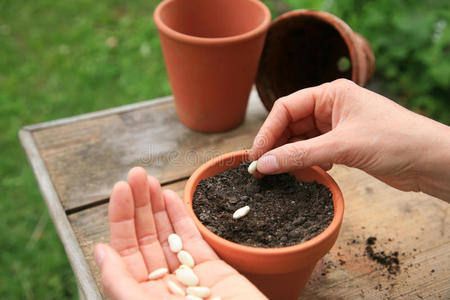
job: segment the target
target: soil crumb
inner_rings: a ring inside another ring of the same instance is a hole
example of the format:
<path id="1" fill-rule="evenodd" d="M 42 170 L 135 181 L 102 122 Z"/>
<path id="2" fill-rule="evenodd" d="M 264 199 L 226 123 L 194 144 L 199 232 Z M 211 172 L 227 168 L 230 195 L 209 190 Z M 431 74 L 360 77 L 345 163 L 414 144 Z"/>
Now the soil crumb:
<path id="1" fill-rule="evenodd" d="M 400 262 L 398 257 L 399 255 L 398 251 L 387 253 L 384 251 L 375 252 L 376 244 L 376 237 L 369 237 L 366 242 L 366 251 L 369 258 L 374 261 L 383 266 L 385 266 L 389 274 L 396 275 L 400 270 L 399 266 Z"/>
<path id="2" fill-rule="evenodd" d="M 316 182 L 298 182 L 294 176 L 287 174 L 270 175 L 257 179 L 247 172 L 248 163 L 243 163 L 236 168 L 228 170 L 199 182 L 193 197 L 193 209 L 198 218 L 209 230 L 226 239 L 241 244 L 258 247 L 284 247 L 307 241 L 322 232 L 331 222 L 334 216 L 334 210 L 331 191 L 325 186 Z M 247 215 L 239 219 L 232 219 L 233 213 L 238 209 L 247 205 L 251 208 Z"/>

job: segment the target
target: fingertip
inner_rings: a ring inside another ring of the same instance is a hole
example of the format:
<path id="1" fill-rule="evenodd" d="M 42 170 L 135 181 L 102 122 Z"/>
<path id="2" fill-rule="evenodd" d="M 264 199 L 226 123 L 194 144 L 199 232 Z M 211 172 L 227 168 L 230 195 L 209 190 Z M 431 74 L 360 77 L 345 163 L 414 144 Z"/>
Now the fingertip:
<path id="1" fill-rule="evenodd" d="M 258 159 L 257 167 L 257 171 L 263 174 L 271 174 L 275 173 L 280 170 L 280 167 L 276 157 L 273 155 L 268 154 L 270 155 L 265 155 Z"/>
<path id="2" fill-rule="evenodd" d="M 171 190 L 163 190 L 162 192 L 163 198 L 164 204 L 165 202 L 165 207 L 169 213 L 170 216 L 170 211 L 177 210 L 179 210 L 179 214 L 180 213 L 184 214 L 184 212 L 182 213 L 183 208 L 185 208 L 185 204 L 184 203 L 177 193 Z"/>
<path id="3" fill-rule="evenodd" d="M 147 173 L 145 169 L 143 167 L 137 166 L 135 167 L 133 167 L 128 173 L 128 180 L 141 180 L 147 177 Z"/>
<path id="4" fill-rule="evenodd" d="M 163 190 L 162 192 L 165 199 L 171 201 L 181 201 L 181 198 L 178 196 L 179 195 L 172 190 L 168 189 L 167 190 Z"/>
<path id="5" fill-rule="evenodd" d="M 161 188 L 161 187 L 160 183 L 156 177 L 150 175 L 149 174 L 147 178 L 151 189 L 154 188 L 154 189 L 157 188 Z"/>
<path id="6" fill-rule="evenodd" d="M 102 243 L 98 244 L 97 244 L 94 251 L 94 258 L 97 264 L 97 266 L 101 267 L 105 256 L 105 248 L 104 244 L 100 244 Z"/>
<path id="7" fill-rule="evenodd" d="M 119 193 L 123 193 L 126 192 L 131 191 L 131 189 L 128 183 L 129 182 L 123 181 L 120 181 L 116 182 L 113 188 L 112 195 Z"/>
<path id="8" fill-rule="evenodd" d="M 110 222 L 115 222 L 132 217 L 134 213 L 133 194 L 130 185 L 124 181 L 120 181 L 115 184 L 111 195 L 109 201 L 109 206 L 108 213 Z"/>

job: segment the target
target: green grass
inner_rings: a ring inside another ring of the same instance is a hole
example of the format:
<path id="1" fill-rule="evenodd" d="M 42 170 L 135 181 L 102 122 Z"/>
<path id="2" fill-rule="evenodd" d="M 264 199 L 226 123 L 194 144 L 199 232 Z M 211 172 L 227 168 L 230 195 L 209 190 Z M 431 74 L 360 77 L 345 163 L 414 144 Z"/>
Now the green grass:
<path id="1" fill-rule="evenodd" d="M 152 21 L 152 13 L 157 1 L 138 1 L 125 5 L 118 1 L 25 1 L 10 0 L 0 2 L 0 187 L 2 193 L 0 225 L 0 299 L 56 299 L 77 297 L 76 284 L 62 246 L 50 220 L 31 169 L 18 141 L 17 132 L 24 125 L 65 117 L 170 94 L 170 87 L 166 77 L 156 29 Z M 117 40 L 117 47 L 110 47 L 105 43 L 111 36 Z"/>
<path id="2" fill-rule="evenodd" d="M 170 88 L 165 72 L 156 29 L 152 21 L 152 13 L 157 1 L 134 0 L 129 2 L 109 0 L 98 1 L 2 0 L 0 5 L 0 189 L 2 196 L 0 203 L 0 299 L 48 299 L 77 298 L 76 283 L 62 246 L 52 224 L 30 167 L 18 141 L 17 133 L 22 126 L 107 108 L 170 94 Z M 275 16 L 290 7 L 313 7 L 320 8 L 331 1 L 287 1 L 288 5 L 276 0 L 265 0 Z M 381 79 L 386 70 L 382 69 L 377 71 Z M 364 32 L 370 35 L 371 29 L 366 27 Z M 116 39 L 117 45 L 110 46 Z M 379 58 L 383 53 L 375 53 Z M 351 12 L 351 6 L 345 13 Z M 385 86 L 381 81 L 378 85 Z M 352 26 L 357 25 L 353 20 Z"/>

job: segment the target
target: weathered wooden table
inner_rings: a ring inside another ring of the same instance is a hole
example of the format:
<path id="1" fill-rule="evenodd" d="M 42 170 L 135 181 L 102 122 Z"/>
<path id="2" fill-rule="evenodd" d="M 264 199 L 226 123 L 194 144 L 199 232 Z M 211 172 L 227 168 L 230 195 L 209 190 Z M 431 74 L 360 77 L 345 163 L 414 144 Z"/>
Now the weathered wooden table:
<path id="1" fill-rule="evenodd" d="M 245 123 L 235 130 L 219 134 L 203 134 L 186 129 L 177 119 L 172 98 L 168 97 L 60 120 L 25 127 L 20 132 L 20 138 L 25 149 L 56 228 L 62 241 L 79 284 L 80 298 L 96 299 L 104 297 L 98 270 L 93 259 L 93 248 L 99 242 L 108 242 L 107 206 L 108 198 L 115 182 L 126 178 L 128 169 L 139 164 L 160 180 L 165 188 L 173 189 L 181 195 L 187 178 L 203 162 L 222 153 L 250 147 L 253 138 L 267 114 L 256 95 L 253 91 Z M 426 299 L 450 299 L 450 205 L 433 197 L 418 193 L 407 193 L 398 191 L 360 171 L 342 166 L 335 166 L 330 172 L 343 191 L 346 206 L 342 229 L 336 245 L 318 264 L 302 296 L 305 299 L 379 299 L 383 298 Z M 366 239 L 371 236 L 377 237 L 377 251 L 399 251 L 401 272 L 396 275 L 390 275 L 385 268 L 365 256 Z"/>

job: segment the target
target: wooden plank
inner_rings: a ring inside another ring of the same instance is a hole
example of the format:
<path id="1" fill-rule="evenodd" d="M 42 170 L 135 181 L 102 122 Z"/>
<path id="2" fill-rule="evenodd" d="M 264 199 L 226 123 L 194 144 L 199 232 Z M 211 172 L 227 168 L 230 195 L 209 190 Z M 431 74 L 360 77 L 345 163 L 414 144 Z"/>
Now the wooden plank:
<path id="1" fill-rule="evenodd" d="M 63 118 L 26 126 L 22 129 L 30 131 L 37 131 L 43 129 L 47 129 L 52 127 L 65 125 L 81 121 L 103 117 L 114 114 L 119 113 L 129 112 L 135 110 L 146 107 L 153 106 L 163 103 L 173 101 L 173 95 L 164 97 L 143 101 L 121 106 L 103 110 L 93 112 L 80 115 Z"/>
<path id="2" fill-rule="evenodd" d="M 336 245 L 317 266 L 303 294 L 304 299 L 407 299 L 450 298 L 450 225 L 450 204 L 422 193 L 402 192 L 390 187 L 361 171 L 344 167 L 346 168 L 333 168 L 331 174 L 342 189 L 345 201 L 345 214 L 342 228 Z M 389 277 L 386 269 L 368 259 L 365 255 L 366 239 L 371 236 L 377 237 L 377 251 L 396 251 L 400 252 L 401 271 L 398 275 Z M 340 265 L 340 260 L 345 261 L 345 265 Z"/>
<path id="3" fill-rule="evenodd" d="M 188 176 L 202 163 L 219 154 L 250 147 L 254 136 L 264 120 L 267 114 L 256 93 L 253 91 L 245 122 L 239 127 L 226 133 L 216 134 L 205 134 L 189 130 L 178 121 L 172 100 L 161 101 L 154 105 L 148 105 L 133 109 L 115 110 L 114 113 L 102 114 L 93 118 L 79 117 L 76 122 L 52 123 L 48 127 L 42 126 L 33 131 L 33 136 L 46 166 L 59 197 L 65 210 L 70 210 L 108 197 L 115 181 L 126 179 L 127 172 L 132 166 L 140 165 L 163 182 L 169 182 Z"/>
<path id="4" fill-rule="evenodd" d="M 87 263 L 69 222 L 44 164 L 39 154 L 38 150 L 30 132 L 25 130 L 20 130 L 19 136 L 33 170 L 38 182 L 39 187 L 46 203 L 49 212 L 66 252 L 73 270 L 78 280 L 81 298 L 94 299 L 100 299 L 101 296 L 97 288 Z"/>
<path id="5" fill-rule="evenodd" d="M 108 210 L 108 204 L 104 204 L 73 214 L 68 217 L 73 227 L 74 232 L 77 237 L 83 251 L 84 256 L 89 265 L 90 270 L 92 273 L 92 277 L 95 278 L 95 283 L 103 297 L 105 296 L 101 282 L 100 272 L 94 260 L 93 254 L 96 244 L 101 243 L 109 243 Z M 164 189 L 173 189 L 181 198 L 187 180 L 183 180 L 175 183 L 163 186 Z M 85 222 L 89 222 L 89 224 L 82 224 Z"/>
<path id="6" fill-rule="evenodd" d="M 419 193 L 405 193 L 392 188 L 361 171 L 341 166 L 335 166 L 330 173 L 342 189 L 346 205 L 343 224 L 337 243 L 330 252 L 318 264 L 302 296 L 303 299 L 391 299 L 430 298 L 449 298 L 450 294 L 450 220 L 450 205 L 433 197 Z M 107 242 L 109 235 L 107 225 L 107 205 L 103 205 L 68 216 L 96 280 L 99 284 L 98 270 L 92 257 L 93 246 L 99 242 Z M 405 252 L 400 257 L 402 272 L 388 280 L 386 270 L 364 256 L 365 242 L 369 236 L 377 236 L 378 250 Z M 184 181 L 171 186 L 181 195 Z M 341 266 L 339 259 L 346 262 Z M 378 289 L 380 283 L 382 288 Z"/>

